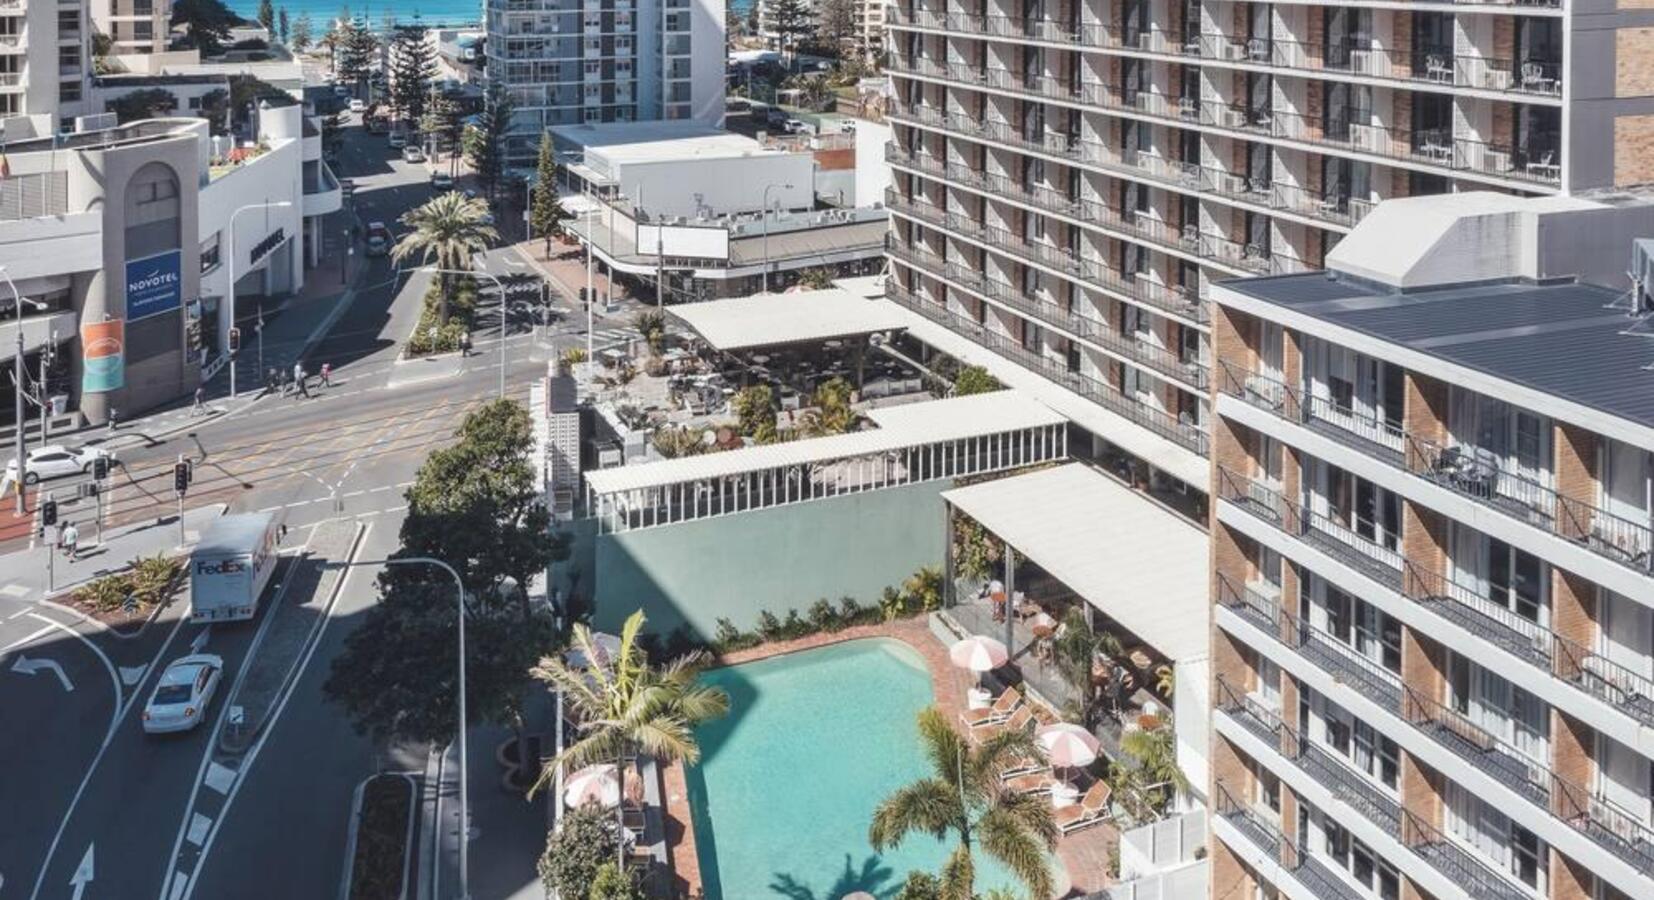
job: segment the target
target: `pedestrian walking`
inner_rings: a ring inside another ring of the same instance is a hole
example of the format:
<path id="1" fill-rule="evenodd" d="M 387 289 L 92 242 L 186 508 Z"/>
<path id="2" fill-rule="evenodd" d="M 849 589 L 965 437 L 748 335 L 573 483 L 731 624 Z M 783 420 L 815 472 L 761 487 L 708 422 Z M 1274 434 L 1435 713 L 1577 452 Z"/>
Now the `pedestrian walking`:
<path id="1" fill-rule="evenodd" d="M 331 383 L 330 379 L 331 371 L 331 367 L 330 363 L 323 363 L 320 369 L 320 386 L 324 388 L 331 388 Z"/>
<path id="2" fill-rule="evenodd" d="M 191 412 L 192 417 L 205 413 L 206 409 L 204 405 L 204 387 L 198 386 L 194 393 L 194 403 Z"/>
<path id="3" fill-rule="evenodd" d="M 471 341 L 468 333 L 462 333 L 460 340 L 460 347 L 463 358 L 468 357 L 471 349 Z"/>
<path id="4" fill-rule="evenodd" d="M 117 430 L 118 426 L 117 420 L 118 416 L 117 410 L 113 407 L 108 410 L 107 427 L 108 431 L 111 435 Z"/>
<path id="5" fill-rule="evenodd" d="M 273 367 L 267 369 L 266 378 L 266 391 L 273 394 L 278 392 L 280 388 L 280 379 L 277 370 Z"/>
<path id="6" fill-rule="evenodd" d="M 74 562 L 78 557 L 78 528 L 71 522 L 64 526 L 60 534 L 60 544 L 66 557 Z"/>
<path id="7" fill-rule="evenodd" d="M 307 375 L 303 367 L 301 362 L 296 362 L 293 369 L 293 377 L 297 391 L 301 395 L 306 398 L 310 396 L 308 392 L 307 381 Z"/>

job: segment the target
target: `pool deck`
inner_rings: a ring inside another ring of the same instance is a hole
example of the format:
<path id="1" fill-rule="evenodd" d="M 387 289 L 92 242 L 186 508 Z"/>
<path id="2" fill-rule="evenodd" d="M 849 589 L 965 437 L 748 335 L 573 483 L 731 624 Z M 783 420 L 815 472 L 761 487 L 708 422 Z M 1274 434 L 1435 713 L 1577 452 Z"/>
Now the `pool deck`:
<path id="1" fill-rule="evenodd" d="M 965 707 L 965 692 L 973 683 L 969 674 L 950 665 L 946 648 L 930 629 L 927 616 L 923 616 L 870 626 L 857 626 L 833 633 L 819 633 L 802 638 L 771 643 L 721 656 L 716 665 L 734 665 L 852 640 L 880 637 L 901 640 L 921 655 L 929 671 L 937 705 L 954 714 Z M 664 769 L 668 852 L 679 896 L 696 897 L 701 889 L 701 879 L 682 763 L 676 763 Z M 1103 889 L 1111 883 L 1106 873 L 1112 849 L 1118 842 L 1118 833 L 1111 824 L 1102 824 L 1061 838 L 1057 852 L 1069 875 L 1071 886 L 1067 896 L 1076 897 Z"/>

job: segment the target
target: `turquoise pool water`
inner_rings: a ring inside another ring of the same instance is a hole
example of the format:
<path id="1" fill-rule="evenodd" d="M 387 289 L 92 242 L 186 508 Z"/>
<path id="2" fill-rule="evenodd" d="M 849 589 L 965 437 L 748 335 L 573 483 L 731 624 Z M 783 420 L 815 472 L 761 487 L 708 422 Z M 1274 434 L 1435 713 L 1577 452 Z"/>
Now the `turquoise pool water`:
<path id="1" fill-rule="evenodd" d="M 915 715 L 934 700 L 927 670 L 912 649 L 895 640 L 859 640 L 708 672 L 703 679 L 730 692 L 732 714 L 697 730 L 704 757 L 687 775 L 701 873 L 709 900 L 834 900 L 860 889 L 885 899 L 893 895 L 912 868 L 936 873 L 953 844 L 914 834 L 887 854 L 875 854 L 866 838 L 874 807 L 890 791 L 928 773 L 917 743 Z M 1015 885 L 1010 876 L 978 852 L 978 891 Z"/>

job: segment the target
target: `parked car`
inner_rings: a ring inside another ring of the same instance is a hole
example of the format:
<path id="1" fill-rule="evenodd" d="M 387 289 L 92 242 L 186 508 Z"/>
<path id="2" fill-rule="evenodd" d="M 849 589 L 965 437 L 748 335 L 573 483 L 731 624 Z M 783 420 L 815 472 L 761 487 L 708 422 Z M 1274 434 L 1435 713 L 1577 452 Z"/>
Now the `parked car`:
<path id="1" fill-rule="evenodd" d="M 386 225 L 380 221 L 373 221 L 368 224 L 366 232 L 365 246 L 366 256 L 384 256 L 388 254 L 391 244 L 391 235 Z"/>
<path id="2" fill-rule="evenodd" d="M 404 148 L 407 144 L 407 137 L 405 132 L 398 130 L 390 132 L 388 139 L 388 143 L 390 147 L 398 149 Z"/>
<path id="3" fill-rule="evenodd" d="M 431 173 L 431 186 L 436 189 L 441 190 L 451 190 L 454 185 L 453 178 L 445 171 L 438 170 Z"/>
<path id="4" fill-rule="evenodd" d="M 173 661 L 163 672 L 142 714 L 143 730 L 148 733 L 165 733 L 191 730 L 206 718 L 207 709 L 222 679 L 223 661 L 220 656 L 209 654 L 192 654 Z"/>
<path id="5" fill-rule="evenodd" d="M 419 147 L 414 145 L 409 145 L 403 148 L 403 158 L 405 162 L 412 163 L 423 163 L 425 158 Z"/>
<path id="6" fill-rule="evenodd" d="M 350 112 L 357 113 L 363 112 L 366 108 L 365 102 L 359 98 L 354 98 L 350 100 L 349 106 Z"/>
<path id="7" fill-rule="evenodd" d="M 95 459 L 101 458 L 113 461 L 114 457 L 110 452 L 96 447 L 70 448 L 60 445 L 47 445 L 28 452 L 25 462 L 24 484 L 31 485 L 43 479 L 50 479 L 92 472 Z M 17 464 L 14 456 L 6 464 L 4 479 L 7 483 L 17 483 Z"/>
<path id="8" fill-rule="evenodd" d="M 783 127 L 784 131 L 789 134 L 808 134 L 809 128 L 804 121 L 794 118 L 790 118 L 785 121 Z"/>

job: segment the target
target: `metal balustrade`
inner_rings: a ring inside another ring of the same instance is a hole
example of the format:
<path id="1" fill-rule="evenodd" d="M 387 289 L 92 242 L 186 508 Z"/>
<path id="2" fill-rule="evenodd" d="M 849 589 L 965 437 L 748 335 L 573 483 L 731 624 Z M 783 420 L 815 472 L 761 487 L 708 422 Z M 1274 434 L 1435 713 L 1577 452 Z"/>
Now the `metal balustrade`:
<path id="1" fill-rule="evenodd" d="M 1287 837 L 1277 825 L 1249 807 L 1237 801 L 1224 780 L 1220 779 L 1216 782 L 1215 812 L 1272 857 L 1278 860 L 1282 868 L 1320 900 L 1365 900 L 1364 895 L 1334 873 L 1303 844 Z"/>
<path id="2" fill-rule="evenodd" d="M 1252 513 L 1381 583 L 1400 588 L 1402 559 L 1398 549 L 1377 537 L 1397 537 L 1385 534 L 1381 526 L 1352 515 L 1347 523 L 1301 506 L 1285 497 L 1275 488 L 1224 468 L 1219 468 L 1219 494 Z"/>
<path id="3" fill-rule="evenodd" d="M 1477 900 L 1532 900 L 1532 894 L 1525 888 L 1498 872 L 1455 839 L 1449 837 L 1419 815 L 1402 806 L 1399 836 L 1402 843 Z"/>
<path id="4" fill-rule="evenodd" d="M 892 282 L 886 284 L 886 297 L 908 308 L 1043 377 L 1048 381 L 1068 389 L 1150 431 L 1201 455 L 1209 453 L 1209 435 L 1197 425 L 1127 394 L 1109 384 L 1069 368 L 1061 362 L 1022 346 L 1006 336 L 993 331 L 978 323 L 918 297 L 900 285 Z"/>

